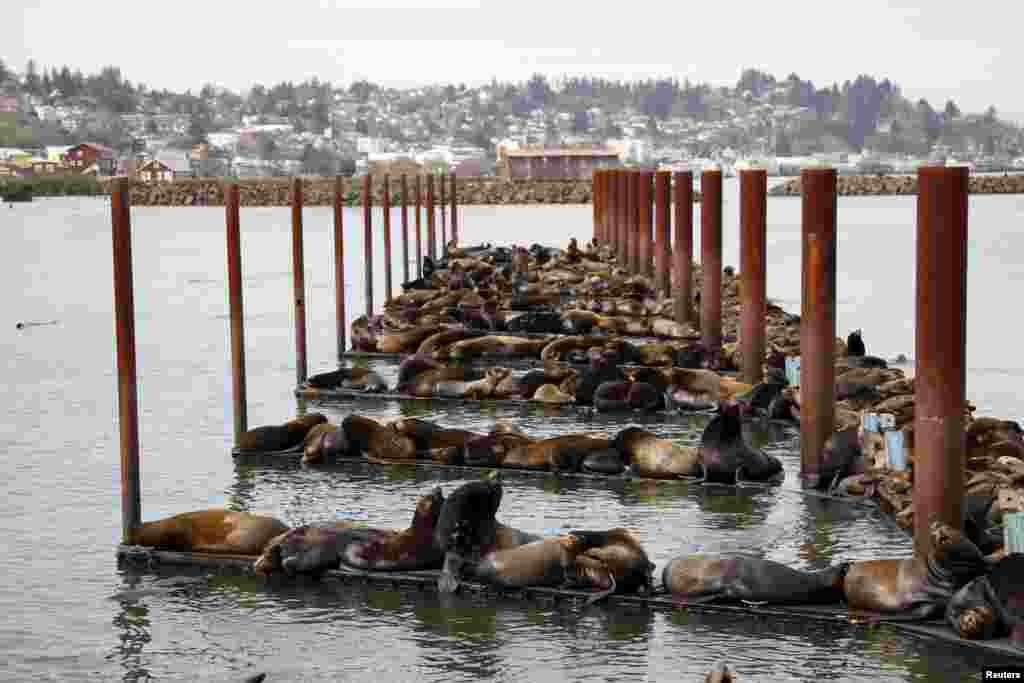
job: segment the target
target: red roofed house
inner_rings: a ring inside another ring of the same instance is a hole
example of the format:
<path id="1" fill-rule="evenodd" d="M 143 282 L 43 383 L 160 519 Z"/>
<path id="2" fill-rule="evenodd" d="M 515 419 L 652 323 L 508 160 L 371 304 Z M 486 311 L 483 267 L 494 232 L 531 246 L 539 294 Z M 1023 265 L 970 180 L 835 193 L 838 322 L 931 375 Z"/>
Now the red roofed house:
<path id="1" fill-rule="evenodd" d="M 108 147 L 93 143 L 82 143 L 69 149 L 64 155 L 64 161 L 73 173 L 87 173 L 95 163 L 98 175 L 109 176 L 114 174 L 115 160 L 114 150 Z"/>

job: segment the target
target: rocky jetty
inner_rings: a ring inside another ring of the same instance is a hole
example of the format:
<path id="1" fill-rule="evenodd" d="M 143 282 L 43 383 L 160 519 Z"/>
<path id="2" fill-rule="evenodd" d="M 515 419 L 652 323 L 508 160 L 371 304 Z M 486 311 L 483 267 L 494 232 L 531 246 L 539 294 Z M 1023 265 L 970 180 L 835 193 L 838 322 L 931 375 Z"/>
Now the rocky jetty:
<path id="1" fill-rule="evenodd" d="M 917 195 L 917 177 L 909 175 L 876 175 L 844 176 L 840 175 L 837 179 L 837 193 L 842 196 L 877 195 Z M 1002 175 L 1003 176 L 973 175 L 969 178 L 969 192 L 973 194 L 1011 194 L 1024 193 L 1024 174 Z M 768 193 L 772 196 L 799 196 L 801 192 L 800 178 L 796 177 L 772 188 Z"/>
<path id="2" fill-rule="evenodd" d="M 591 200 L 591 179 L 523 179 L 509 180 L 492 177 L 457 177 L 458 205 L 588 204 Z M 178 179 L 172 182 L 132 182 L 130 198 L 133 206 L 184 206 L 201 205 L 218 206 L 224 203 L 224 179 L 219 178 Z M 241 206 L 289 206 L 292 178 L 253 178 L 238 181 Z M 309 206 L 332 206 L 335 179 L 322 177 L 303 178 L 304 205 Z M 351 206 L 361 206 L 361 178 L 344 178 L 343 182 L 344 204 Z M 380 207 L 385 199 L 382 177 L 373 176 L 373 204 Z M 400 176 L 391 176 L 390 191 L 392 206 L 400 205 Z M 413 178 L 409 176 L 409 203 L 414 206 Z M 435 203 L 440 203 L 439 182 L 435 182 Z M 421 181 L 422 202 L 426 201 L 426 184 Z M 104 191 L 109 193 L 109 182 L 103 185 Z M 446 191 L 450 188 L 445 177 Z"/>

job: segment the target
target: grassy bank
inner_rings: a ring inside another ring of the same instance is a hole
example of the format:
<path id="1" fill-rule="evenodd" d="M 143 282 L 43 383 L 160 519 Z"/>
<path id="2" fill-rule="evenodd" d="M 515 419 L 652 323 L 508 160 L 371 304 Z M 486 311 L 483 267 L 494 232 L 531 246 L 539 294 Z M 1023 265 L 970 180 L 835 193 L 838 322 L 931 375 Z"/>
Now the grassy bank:
<path id="1" fill-rule="evenodd" d="M 0 178 L 0 194 L 17 193 L 28 191 L 37 196 L 84 195 L 101 194 L 102 190 L 95 177 L 89 176 L 77 176 L 56 175 L 52 176 L 37 176 L 17 178 Z"/>

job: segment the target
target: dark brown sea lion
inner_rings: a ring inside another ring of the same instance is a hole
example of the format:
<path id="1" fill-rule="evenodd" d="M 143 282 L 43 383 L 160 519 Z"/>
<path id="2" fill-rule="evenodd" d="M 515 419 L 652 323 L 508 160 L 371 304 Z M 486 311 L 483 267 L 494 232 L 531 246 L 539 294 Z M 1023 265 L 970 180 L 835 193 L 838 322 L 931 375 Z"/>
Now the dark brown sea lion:
<path id="1" fill-rule="evenodd" d="M 539 339 L 497 335 L 490 335 L 483 337 L 459 341 L 449 346 L 449 357 L 456 359 L 466 358 L 486 353 L 500 355 L 515 355 L 538 356 L 551 340 L 547 337 Z"/>
<path id="2" fill-rule="evenodd" d="M 1006 636 L 1010 631 L 1010 618 L 991 585 L 987 576 L 979 576 L 966 584 L 953 595 L 946 608 L 945 619 L 961 638 L 973 640 L 983 640 Z"/>
<path id="3" fill-rule="evenodd" d="M 701 437 L 700 456 L 706 479 L 713 482 L 733 484 L 743 480 L 764 481 L 781 479 L 784 475 L 781 462 L 774 456 L 754 448 L 747 444 L 743 437 L 739 405 L 733 402 L 726 402 L 719 405 L 719 412 L 706 427 Z"/>
<path id="4" fill-rule="evenodd" d="M 218 509 L 211 509 L 178 514 L 171 517 L 141 524 L 129 532 L 128 544 L 176 551 L 252 555 L 259 555 L 272 539 L 288 530 L 287 526 L 272 516 Z"/>
<path id="5" fill-rule="evenodd" d="M 342 422 L 341 428 L 347 445 L 347 455 L 356 457 L 364 453 L 368 461 L 377 463 L 410 462 L 416 460 L 416 444 L 412 438 L 404 434 L 400 434 L 396 430 L 373 419 L 358 415 L 348 415 Z"/>
<path id="6" fill-rule="evenodd" d="M 337 447 L 344 441 L 335 438 L 328 441 L 334 448 L 324 449 L 326 436 L 338 432 L 339 426 L 329 423 L 322 423 L 312 428 L 306 435 L 303 442 L 303 455 L 302 462 L 309 464 L 321 461 L 326 456 L 333 456 L 342 455 L 344 450 Z"/>
<path id="7" fill-rule="evenodd" d="M 507 454 L 535 442 L 534 440 L 523 434 L 501 430 L 493 430 L 489 434 L 471 439 L 464 448 L 464 464 L 479 467 L 497 467 Z"/>
<path id="8" fill-rule="evenodd" d="M 444 428 L 428 421 L 416 418 L 401 418 L 390 423 L 391 428 L 397 432 L 412 437 L 418 452 L 439 449 L 453 448 L 462 449 L 473 439 L 484 435 L 460 429 Z"/>
<path id="9" fill-rule="evenodd" d="M 302 444 L 307 432 L 315 426 L 327 422 L 326 417 L 319 413 L 313 413 L 306 415 L 300 416 L 280 425 L 261 426 L 242 433 L 239 439 L 238 445 L 240 449 L 266 451 L 270 452 L 290 449 Z"/>
<path id="10" fill-rule="evenodd" d="M 688 602 L 707 602 L 718 599 L 775 604 L 799 604 L 834 603 L 842 600 L 844 576 L 848 573 L 850 563 L 843 563 L 815 572 L 800 571 L 774 561 L 742 556 L 690 555 L 673 559 L 664 568 L 662 578 L 664 587 L 674 598 Z"/>
<path id="11" fill-rule="evenodd" d="M 959 531 L 939 522 L 933 522 L 931 528 L 932 551 L 927 558 L 919 557 L 852 562 L 843 584 L 845 599 L 851 609 L 893 613 L 897 612 L 910 619 L 925 619 L 941 616 L 954 593 L 975 577 L 985 573 L 987 567 L 981 551 Z"/>
<path id="12" fill-rule="evenodd" d="M 439 330 L 437 325 L 423 325 L 399 331 L 386 331 L 377 337 L 377 351 L 383 353 L 410 353 L 418 350 L 419 346 L 429 337 L 436 334 Z"/>
<path id="13" fill-rule="evenodd" d="M 482 480 L 467 483 L 454 490 L 446 499 L 434 531 L 434 545 L 444 556 L 444 562 L 438 582 L 438 590 L 443 593 L 451 593 L 458 589 L 464 566 L 495 550 L 498 524 L 495 517 L 501 501 L 502 489 L 500 481 L 492 480 Z"/>
<path id="14" fill-rule="evenodd" d="M 623 373 L 617 365 L 613 363 L 601 352 L 592 357 L 590 366 L 580 372 L 577 378 L 575 396 L 577 405 L 588 406 L 593 404 L 595 394 L 599 386 L 606 382 L 618 382 L 624 379 Z"/>
<path id="15" fill-rule="evenodd" d="M 621 430 L 612 441 L 612 445 L 621 455 L 623 461 L 637 476 L 660 479 L 674 479 L 685 477 L 699 476 L 703 470 L 701 463 L 699 449 L 680 445 L 634 426 Z"/>
<path id="16" fill-rule="evenodd" d="M 642 589 L 649 595 L 653 590 L 652 573 L 655 567 L 637 539 L 629 530 L 622 528 L 615 528 L 605 531 L 571 530 L 569 534 L 583 540 L 587 544 L 591 546 L 578 560 L 581 564 L 594 559 L 615 578 L 615 593 L 632 594 Z"/>
<path id="17" fill-rule="evenodd" d="M 341 368 L 334 371 L 315 375 L 308 378 L 307 383 L 312 387 L 320 389 L 335 389 L 360 390 L 370 392 L 380 392 L 388 390 L 384 380 L 375 372 L 367 368 Z"/>
<path id="18" fill-rule="evenodd" d="M 510 450 L 497 459 L 499 466 L 506 468 L 565 471 L 574 472 L 579 471 L 582 460 L 593 451 L 608 448 L 610 444 L 609 440 L 582 435 L 571 434 L 523 444 Z"/>
<path id="19" fill-rule="evenodd" d="M 298 527 L 276 537 L 265 549 L 254 565 L 255 572 L 267 575 L 280 571 L 290 574 L 305 573 L 317 574 L 344 564 L 360 569 L 382 571 L 408 571 L 440 567 L 441 557 L 433 546 L 433 530 L 444 501 L 440 487 L 418 499 L 410 527 L 403 531 L 369 528 L 344 521 Z"/>
<path id="20" fill-rule="evenodd" d="M 558 537 L 543 539 L 507 550 L 494 550 L 482 553 L 479 561 L 467 563 L 463 571 L 479 580 L 508 589 L 538 586 L 563 586 L 579 589 L 594 589 L 601 591 L 590 600 L 595 601 L 615 591 L 615 583 L 610 571 L 594 571 L 585 564 L 578 563 L 579 555 L 589 548 L 587 542 L 571 534 Z"/>
<path id="21" fill-rule="evenodd" d="M 987 577 L 990 584 L 1002 609 L 1009 628 L 1012 643 L 1018 648 L 1024 649 L 1024 554 L 1018 553 L 1010 553 L 995 562 L 991 568 Z"/>

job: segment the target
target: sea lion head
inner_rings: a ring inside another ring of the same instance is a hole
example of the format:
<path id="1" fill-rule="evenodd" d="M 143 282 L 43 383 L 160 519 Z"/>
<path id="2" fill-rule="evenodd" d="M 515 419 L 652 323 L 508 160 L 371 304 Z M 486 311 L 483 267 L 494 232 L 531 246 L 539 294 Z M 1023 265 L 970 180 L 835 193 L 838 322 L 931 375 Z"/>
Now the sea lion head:
<path id="1" fill-rule="evenodd" d="M 441 366 L 435 361 L 427 355 L 418 353 L 410 356 L 403 360 L 399 367 L 396 391 L 399 393 L 407 393 L 411 390 L 416 377 L 424 371 L 439 369 Z"/>
<path id="2" fill-rule="evenodd" d="M 631 408 L 646 411 L 653 411 L 659 409 L 663 403 L 663 396 L 661 391 L 653 385 L 645 382 L 634 382 L 630 384 L 627 399 Z"/>
<path id="3" fill-rule="evenodd" d="M 439 487 L 435 487 L 430 493 L 422 496 L 418 499 L 413 519 L 412 527 L 417 528 L 428 528 L 432 530 L 435 528 L 443 507 L 444 501 L 443 490 Z"/>
<path id="4" fill-rule="evenodd" d="M 952 575 L 958 587 L 985 572 L 989 569 L 979 548 L 973 543 L 958 529 L 937 520 L 930 525 L 930 536 L 932 544 L 932 552 L 928 559 L 929 565 L 936 564 Z"/>
<path id="5" fill-rule="evenodd" d="M 480 536 L 496 525 L 494 517 L 500 505 L 502 494 L 501 479 L 470 481 L 454 490 L 445 500 L 434 533 L 435 546 L 443 552 L 452 548 L 463 549 L 486 540 Z"/>
<path id="6" fill-rule="evenodd" d="M 290 575 L 301 573 L 316 573 L 336 568 L 340 561 L 337 552 L 337 532 L 333 530 L 314 526 L 302 526 L 290 530 L 272 540 L 254 564 L 255 572 L 267 575 L 280 571 Z"/>
<path id="7" fill-rule="evenodd" d="M 996 615 L 989 606 L 978 606 L 966 609 L 962 611 L 957 621 L 956 628 L 960 636 L 965 639 L 986 639 L 991 638 L 996 626 Z"/>
<path id="8" fill-rule="evenodd" d="M 862 329 L 856 329 L 849 334 L 847 338 L 847 356 L 854 357 L 864 356 L 866 353 L 866 349 L 862 337 Z"/>

